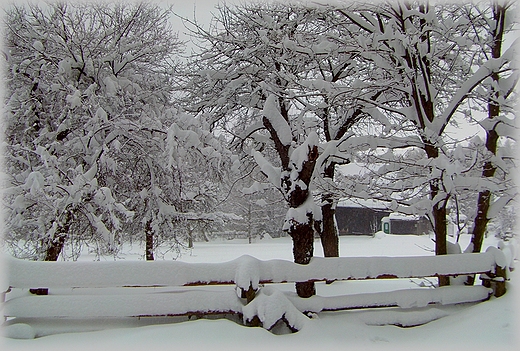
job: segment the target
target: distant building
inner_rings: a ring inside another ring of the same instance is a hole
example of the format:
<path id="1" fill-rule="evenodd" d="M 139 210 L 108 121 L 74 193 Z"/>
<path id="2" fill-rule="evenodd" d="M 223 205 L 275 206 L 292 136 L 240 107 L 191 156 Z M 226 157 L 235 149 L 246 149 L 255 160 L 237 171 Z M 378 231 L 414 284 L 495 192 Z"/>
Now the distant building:
<path id="1" fill-rule="evenodd" d="M 387 217 L 382 218 L 382 229 L 384 233 L 391 234 L 415 234 L 417 235 L 428 234 L 432 229 L 430 222 L 426 217 L 422 216 L 408 216 L 392 213 Z"/>
<path id="2" fill-rule="evenodd" d="M 336 208 L 336 219 L 339 235 L 373 235 L 378 231 L 382 230 L 382 226 L 381 222 L 382 218 L 389 216 L 391 211 L 387 209 L 386 204 L 372 200 L 368 200 L 364 201 L 360 200 L 355 202 L 348 200 L 344 200 L 339 202 Z"/>
<path id="3" fill-rule="evenodd" d="M 407 216 L 395 213 L 389 210 L 386 203 L 374 200 L 358 200 L 354 201 L 348 200 L 341 200 L 336 207 L 336 219 L 339 235 L 373 235 L 379 231 L 384 231 L 389 234 L 428 234 L 431 230 L 431 225 L 427 217 Z"/>

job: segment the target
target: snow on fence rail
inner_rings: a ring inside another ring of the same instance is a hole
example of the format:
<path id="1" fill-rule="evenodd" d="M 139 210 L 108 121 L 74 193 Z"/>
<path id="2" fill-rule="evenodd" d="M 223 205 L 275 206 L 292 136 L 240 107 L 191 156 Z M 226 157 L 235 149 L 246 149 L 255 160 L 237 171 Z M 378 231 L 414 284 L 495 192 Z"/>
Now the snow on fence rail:
<path id="1" fill-rule="evenodd" d="M 174 261 L 55 262 L 27 261 L 11 258 L 6 261 L 8 281 L 8 286 L 23 288 L 41 286 L 60 288 L 65 287 L 89 288 L 137 286 L 178 286 L 222 284 L 234 284 L 246 290 L 251 286 L 256 289 L 259 284 L 305 281 L 347 280 L 383 278 L 403 278 L 447 276 L 489 272 L 501 258 L 502 252 L 495 248 L 490 248 L 486 252 L 455 255 L 437 256 L 371 257 L 313 258 L 309 265 L 301 265 L 285 260 L 274 260 L 262 261 L 246 255 L 231 261 L 222 263 L 189 263 Z"/>
<path id="2" fill-rule="evenodd" d="M 34 296 L 28 293 L 19 297 L 8 298 L 3 307 L 4 318 L 89 318 L 112 317 L 173 316 L 219 314 L 235 314 L 241 316 L 245 324 L 261 326 L 269 330 L 281 319 L 294 331 L 301 329 L 308 319 L 304 313 L 365 308 L 398 306 L 403 308 L 420 307 L 430 304 L 450 304 L 482 301 L 488 299 L 491 293 L 498 297 L 504 294 L 507 269 L 513 265 L 511 251 L 491 247 L 484 253 L 437 256 L 399 257 L 365 257 L 315 258 L 307 265 L 301 265 L 285 260 L 262 261 L 250 256 L 243 256 L 235 260 L 223 263 L 187 263 L 174 261 L 100 262 L 43 262 L 27 261 L 10 258 L 6 260 L 8 292 L 14 290 L 29 290 L 39 296 Z M 305 300 L 282 292 L 271 286 L 260 287 L 266 283 L 402 278 L 414 278 L 467 275 L 480 274 L 483 279 L 483 286 L 451 286 L 433 289 L 423 288 L 401 290 L 390 292 L 325 297 L 315 296 Z M 222 291 L 186 288 L 161 293 L 129 291 L 128 287 L 186 287 L 207 285 L 234 285 L 233 289 Z M 61 291 L 77 290 L 79 288 L 109 288 L 105 294 L 99 289 L 93 294 L 73 294 Z M 115 295 L 112 288 L 118 288 Z"/>

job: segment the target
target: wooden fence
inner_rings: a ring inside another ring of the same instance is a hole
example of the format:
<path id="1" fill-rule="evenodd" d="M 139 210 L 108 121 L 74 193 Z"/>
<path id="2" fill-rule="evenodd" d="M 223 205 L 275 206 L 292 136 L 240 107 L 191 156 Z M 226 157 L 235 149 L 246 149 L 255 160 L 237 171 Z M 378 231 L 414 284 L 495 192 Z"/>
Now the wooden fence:
<path id="1" fill-rule="evenodd" d="M 490 247 L 485 253 L 411 257 L 367 257 L 315 258 L 306 266 L 283 260 L 262 261 L 249 256 L 244 256 L 229 262 L 212 264 L 171 261 L 65 262 L 43 262 L 27 261 L 10 258 L 6 260 L 7 276 L 3 307 L 4 318 L 12 323 L 17 319 L 46 318 L 93 318 L 171 316 L 238 315 L 245 325 L 271 328 L 281 320 L 293 331 L 300 330 L 310 314 L 328 311 L 397 306 L 402 308 L 426 306 L 430 304 L 453 304 L 485 301 L 492 295 L 499 297 L 506 292 L 507 271 L 512 267 L 512 251 Z M 456 277 L 464 275 L 480 275 L 483 285 L 467 286 L 456 285 L 437 288 L 420 287 L 381 293 L 371 293 L 325 297 L 315 296 L 305 299 L 283 292 L 268 284 L 309 281 L 328 281 L 435 277 L 444 276 Z M 216 284 L 224 287 L 215 289 Z"/>

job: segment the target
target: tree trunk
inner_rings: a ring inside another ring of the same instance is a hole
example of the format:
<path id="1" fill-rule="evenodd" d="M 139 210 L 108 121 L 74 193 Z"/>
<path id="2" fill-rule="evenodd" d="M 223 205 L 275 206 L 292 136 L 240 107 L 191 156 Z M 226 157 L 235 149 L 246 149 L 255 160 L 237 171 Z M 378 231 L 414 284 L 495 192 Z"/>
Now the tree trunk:
<path id="1" fill-rule="evenodd" d="M 447 223 L 446 216 L 447 212 L 446 205 L 447 201 L 443 201 L 443 204 L 439 203 L 434 205 L 433 210 L 434 226 L 435 240 L 435 251 L 436 255 L 447 255 Z"/>
<path id="2" fill-rule="evenodd" d="M 447 255 L 447 205 L 449 196 L 447 193 L 445 198 L 437 201 L 432 207 L 433 227 L 435 238 L 435 255 Z M 439 179 L 432 179 L 430 182 L 430 199 L 432 200 L 436 199 L 441 190 L 438 184 L 443 180 Z M 437 158 L 439 155 L 439 149 L 427 141 L 425 144 L 425 148 L 428 158 L 433 159 Z M 449 285 L 449 277 L 445 276 L 439 276 L 439 286 L 444 286 Z"/>
<path id="3" fill-rule="evenodd" d="M 321 208 L 322 216 L 322 227 L 319 232 L 325 258 L 326 257 L 339 257 L 339 240 L 335 217 L 335 208 L 333 203 L 332 194 L 323 194 L 322 200 L 324 204 Z M 324 177 L 332 179 L 334 178 L 335 163 L 331 163 L 325 170 Z"/>
<path id="4" fill-rule="evenodd" d="M 475 218 L 472 232 L 471 243 L 471 252 L 476 253 L 480 252 L 482 247 L 484 237 L 488 221 L 487 214 L 490 206 L 491 194 L 489 190 L 479 192 L 477 203 L 477 213 Z"/>
<path id="5" fill-rule="evenodd" d="M 436 121 L 434 98 L 431 85 L 432 79 L 430 55 L 432 46 L 431 43 L 430 32 L 426 29 L 428 25 L 425 17 L 420 17 L 421 41 L 425 48 L 424 52 L 420 52 L 413 54 L 407 51 L 406 56 L 407 65 L 415 71 L 417 76 L 413 76 L 411 83 L 412 87 L 412 100 L 417 114 L 423 145 L 428 158 L 433 161 L 439 157 L 440 151 L 433 138 L 426 136 L 429 124 Z M 436 197 L 443 191 L 442 175 L 430 180 L 430 200 L 436 201 L 432 207 L 433 227 L 435 235 L 435 255 L 447 255 L 447 211 L 446 207 L 448 202 L 449 194 L 445 194 L 445 198 L 439 199 Z M 426 14 L 429 12 L 429 3 L 422 3 L 418 7 L 419 13 Z M 449 285 L 449 277 L 443 276 L 438 277 L 439 286 Z M 438 137 L 441 136 L 442 131 L 438 130 Z M 430 172 L 434 170 L 430 167 Z"/>
<path id="6" fill-rule="evenodd" d="M 305 203 L 311 195 L 309 188 L 317 159 L 319 155 L 318 146 L 318 137 L 315 132 L 307 137 L 306 142 L 297 148 L 307 148 L 307 157 L 304 159 L 297 158 L 291 161 L 291 156 L 296 150 L 291 153 L 291 143 L 287 143 L 279 134 L 280 130 L 276 128 L 265 115 L 262 120 L 264 125 L 271 137 L 280 160 L 282 173 L 280 181 L 280 189 L 285 195 L 291 210 L 304 210 L 300 208 Z M 292 218 L 288 219 L 289 223 L 288 234 L 292 237 L 294 262 L 301 264 L 308 264 L 313 257 L 314 241 L 314 219 L 312 213 L 307 213 L 307 219 L 304 223 L 300 223 L 301 219 Z M 315 294 L 314 282 L 296 282 L 296 290 L 299 297 L 309 297 Z M 278 106 L 280 109 L 280 114 L 287 123 L 289 122 L 289 109 L 284 102 L 282 98 L 278 98 Z M 277 86 L 284 86 L 280 81 Z"/>
<path id="7" fill-rule="evenodd" d="M 490 190 L 484 190 L 479 193 L 477 205 L 477 214 L 474 221 L 471 243 L 472 246 L 471 251 L 475 253 L 480 252 L 484 236 L 488 221 L 487 215 L 490 204 L 491 194 Z M 494 41 L 492 48 L 492 59 L 498 59 L 501 55 L 501 45 L 504 28 L 505 14 L 505 9 L 496 3 L 493 5 L 494 19 L 497 26 L 493 32 Z M 500 97 L 500 91 L 495 91 L 490 98 L 488 105 L 488 119 L 492 120 L 498 117 L 500 113 L 500 106 L 497 101 Z M 486 131 L 486 148 L 491 154 L 496 155 L 499 136 L 495 129 L 490 129 Z M 488 178 L 495 177 L 496 168 L 491 161 L 486 161 L 483 167 L 482 176 Z M 498 73 L 493 73 L 491 77 L 494 83 L 493 86 L 498 86 L 500 77 Z"/>
<path id="8" fill-rule="evenodd" d="M 249 200 L 248 204 L 247 221 L 248 219 L 247 226 L 247 231 L 248 243 L 251 244 L 252 242 L 252 212 L 251 203 Z"/>
<path id="9" fill-rule="evenodd" d="M 68 236 L 67 233 L 61 232 L 63 233 L 55 233 L 55 234 L 52 241 L 47 242 L 47 247 L 44 260 L 47 261 L 57 261 L 61 253 L 64 246 L 64 244 Z"/>
<path id="10" fill-rule="evenodd" d="M 435 255 L 447 255 L 447 222 L 446 217 L 447 211 L 446 207 L 447 203 L 447 199 L 434 205 L 433 210 L 434 227 L 435 239 Z M 438 278 L 439 286 L 445 286 L 450 285 L 450 281 L 448 276 L 439 276 Z"/>
<path id="11" fill-rule="evenodd" d="M 188 248 L 192 249 L 194 245 L 193 244 L 193 231 L 190 225 L 188 228 Z"/>
<path id="12" fill-rule="evenodd" d="M 327 202 L 321 208 L 323 221 L 322 223 L 323 227 L 320 232 L 320 236 L 322 247 L 323 247 L 324 257 L 339 257 L 339 239 L 336 226 L 335 219 L 335 209 L 332 202 Z"/>
<path id="13" fill-rule="evenodd" d="M 314 231 L 310 220 L 308 224 L 299 224 L 295 226 L 291 226 L 289 233 L 293 240 L 293 252 L 294 262 L 300 264 L 308 264 L 313 257 L 314 241 Z M 295 285 L 298 296 L 306 298 L 316 294 L 314 282 L 297 282 Z"/>
<path id="14" fill-rule="evenodd" d="M 64 217 L 60 223 L 59 223 L 55 233 L 54 234 L 52 240 L 44 240 L 44 247 L 46 245 L 44 261 L 57 261 L 63 249 L 65 243 L 68 237 L 69 230 L 72 223 L 73 215 L 73 210 L 70 209 L 65 211 Z"/>
<path id="15" fill-rule="evenodd" d="M 303 188 L 299 185 L 292 186 L 292 181 L 290 173 L 282 179 L 285 188 L 291 190 L 287 192 L 289 204 L 292 209 L 297 209 L 305 204 L 311 194 L 309 190 L 309 186 L 316 161 L 318 157 L 318 147 L 315 145 L 309 147 L 307 160 L 302 163 L 298 176 L 298 180 L 306 185 Z M 290 219 L 292 222 L 287 233 L 292 237 L 293 243 L 293 252 L 294 262 L 300 264 L 308 264 L 313 257 L 314 243 L 314 219 L 312 213 L 307 213 L 307 221 L 303 223 Z M 296 291 L 299 297 L 309 297 L 315 295 L 315 289 L 314 282 L 296 282 Z"/>
<path id="16" fill-rule="evenodd" d="M 489 219 L 487 218 L 488 212 L 490 206 L 492 193 L 488 190 L 484 190 L 479 192 L 477 203 L 477 213 L 474 222 L 471 241 L 471 247 L 467 250 L 476 253 L 480 252 L 482 247 L 484 237 Z M 495 25 L 492 33 L 493 37 L 493 43 L 491 49 L 491 55 L 493 59 L 497 59 L 501 57 L 502 40 L 503 39 L 506 11 L 505 7 L 499 5 L 496 0 L 493 5 L 493 13 Z M 500 106 L 498 101 L 501 95 L 499 91 L 494 91 L 488 102 L 488 119 L 492 120 L 498 117 L 500 113 Z M 499 136 L 495 129 L 486 130 L 486 148 L 491 154 L 496 155 Z M 496 166 L 490 161 L 486 161 L 483 167 L 482 176 L 488 178 L 494 177 L 496 170 Z M 498 87 L 500 78 L 499 73 L 493 73 L 491 77 L 493 81 L 493 87 Z M 465 285 L 473 285 L 476 277 L 469 275 Z"/>
<path id="17" fill-rule="evenodd" d="M 152 223 L 151 219 L 146 222 L 145 231 L 145 242 L 146 260 L 149 261 L 153 261 L 154 259 L 154 236 L 152 227 Z"/>

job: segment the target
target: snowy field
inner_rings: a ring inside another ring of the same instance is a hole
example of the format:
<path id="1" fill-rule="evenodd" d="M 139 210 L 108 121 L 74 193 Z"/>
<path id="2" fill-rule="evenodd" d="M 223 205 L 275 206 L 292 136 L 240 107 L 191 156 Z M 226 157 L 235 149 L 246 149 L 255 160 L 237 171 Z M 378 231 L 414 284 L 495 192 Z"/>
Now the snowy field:
<path id="1" fill-rule="evenodd" d="M 211 320 L 205 319 L 187 321 L 181 318 L 153 318 L 95 321 L 87 321 L 73 324 L 63 320 L 42 321 L 33 325 L 36 335 L 45 335 L 28 341 L 1 337 L 0 349 L 5 350 L 168 350 L 239 350 L 348 349 L 402 349 L 482 350 L 486 349 L 513 350 L 518 343 L 516 322 L 518 274 L 516 270 L 511 275 L 507 295 L 481 303 L 441 307 L 435 306 L 414 310 L 384 309 L 364 311 L 323 312 L 308 322 L 304 329 L 294 334 L 276 335 L 261 328 L 248 328 L 226 319 Z M 207 243 L 195 243 L 195 249 L 183 254 L 180 260 L 186 262 L 225 262 L 247 254 L 262 260 L 276 259 L 292 260 L 292 245 L 289 238 L 259 240 L 250 245 L 244 240 L 218 241 Z M 340 237 L 340 252 L 342 256 L 395 256 L 432 255 L 433 243 L 429 236 L 407 236 L 387 235 L 378 237 Z M 387 281 L 364 281 L 338 282 L 331 285 L 317 283 L 317 293 L 322 296 L 368 292 L 375 292 L 412 287 L 428 281 L 393 280 Z M 386 321 L 394 321 L 398 318 L 422 318 L 437 319 L 421 326 L 402 328 L 391 325 L 382 326 L 374 325 Z M 124 257 L 128 260 L 138 260 L 140 256 L 137 246 Z M 315 241 L 315 256 L 322 256 L 320 243 Z M 497 239 L 489 237 L 486 241 L 484 247 L 497 244 Z M 465 249 L 470 236 L 462 236 L 461 247 Z M 292 285 L 278 287 L 284 290 L 292 290 Z M 86 255 L 81 260 L 89 260 Z"/>

